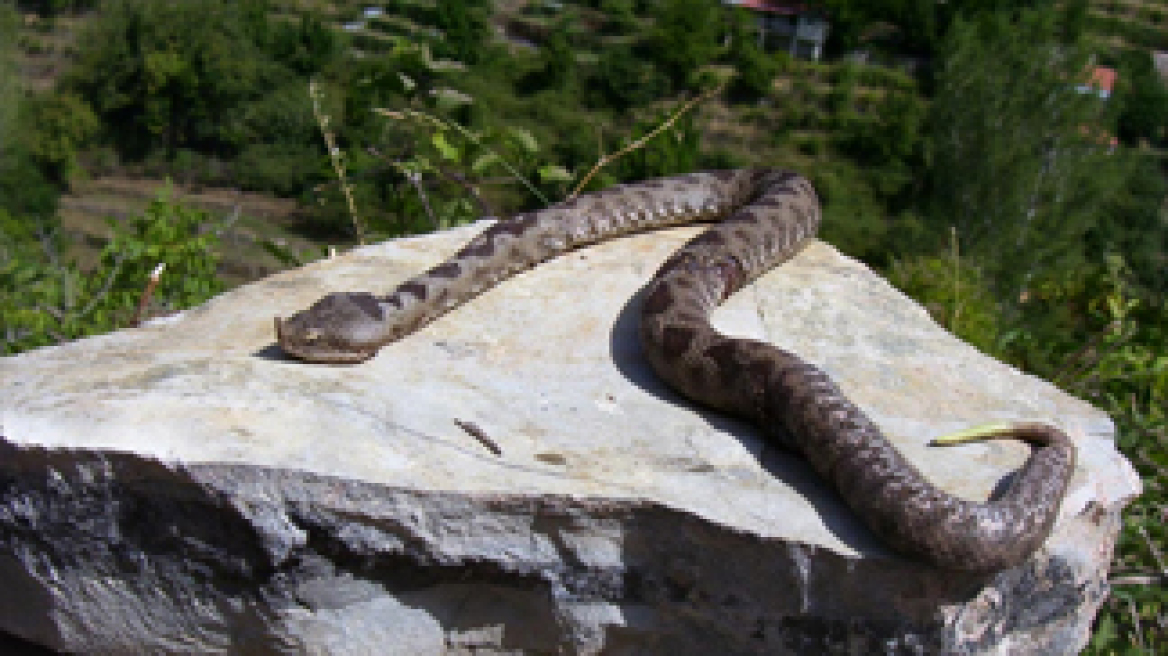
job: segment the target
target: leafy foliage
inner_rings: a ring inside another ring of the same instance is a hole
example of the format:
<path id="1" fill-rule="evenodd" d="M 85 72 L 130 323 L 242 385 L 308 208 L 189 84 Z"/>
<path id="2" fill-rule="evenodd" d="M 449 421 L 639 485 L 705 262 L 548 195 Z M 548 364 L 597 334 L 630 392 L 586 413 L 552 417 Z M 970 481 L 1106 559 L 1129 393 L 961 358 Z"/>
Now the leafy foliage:
<path id="1" fill-rule="evenodd" d="M 829 50 L 839 53 L 846 52 L 858 46 L 865 28 L 875 24 L 895 25 L 899 49 L 929 56 L 937 54 L 954 22 L 961 20 L 979 20 L 984 17 L 999 16 L 1021 9 L 1050 9 L 1055 3 L 1051 0 L 951 0 L 947 2 L 932 0 L 884 0 L 877 2 L 861 0 L 822 0 L 821 4 L 831 17 L 832 27 L 829 39 Z"/>
<path id="2" fill-rule="evenodd" d="M 754 17 L 745 12 L 735 11 L 730 17 L 730 46 L 726 58 L 736 66 L 737 75 L 728 89 L 729 98 L 740 101 L 756 101 L 769 95 L 772 90 L 774 80 L 780 66 L 778 61 L 759 47 L 755 31 L 752 27 Z"/>
<path id="3" fill-rule="evenodd" d="M 87 272 L 74 263 L 63 261 L 60 231 L 48 221 L 17 220 L 6 213 L 0 215 L 0 276 L 0 325 L 5 326 L 0 338 L 0 352 L 8 354 L 62 341 L 105 332 L 126 325 L 132 318 L 149 276 L 158 264 L 165 262 L 167 269 L 154 293 L 156 311 L 170 312 L 200 303 L 224 288 L 217 278 L 213 248 L 217 238 L 210 230 L 208 215 L 170 200 L 168 191 L 164 191 L 144 212 L 124 225 L 111 221 L 113 237 L 103 251 L 97 268 Z"/>
<path id="4" fill-rule="evenodd" d="M 10 3 L 0 1 L 0 164 L 2 162 L 11 142 L 19 105 L 20 84 L 16 69 L 13 49 L 17 41 L 16 36 L 19 18 Z"/>
<path id="5" fill-rule="evenodd" d="M 1124 57 L 1121 63 L 1121 76 L 1124 81 L 1119 100 L 1123 103 L 1118 122 L 1119 135 L 1126 143 L 1134 145 L 1142 141 L 1163 145 L 1168 137 L 1168 88 L 1155 68 L 1150 55 L 1146 52 L 1132 51 Z"/>
<path id="6" fill-rule="evenodd" d="M 1087 53 L 1073 46 L 1060 46 L 1056 40 L 1057 28 L 1051 13 L 1022 12 L 1016 20 L 1008 14 L 996 14 L 978 22 L 956 21 L 946 43 L 947 54 L 938 73 L 937 91 L 930 114 L 930 214 L 956 226 L 969 250 L 988 264 L 991 279 L 1001 294 L 1018 295 L 1031 278 L 1082 259 L 1083 237 L 1106 202 L 1121 186 L 1107 140 L 1109 126 L 1108 107 L 1092 94 L 1076 92 L 1075 85 L 1087 69 Z M 1027 252 L 1025 263 L 1002 258 L 994 266 L 994 253 Z"/>
<path id="7" fill-rule="evenodd" d="M 696 74 L 700 67 L 715 60 L 720 52 L 720 40 L 723 32 L 724 14 L 720 5 L 704 0 L 663 0 L 656 12 L 656 25 L 642 54 L 654 61 L 669 78 L 675 89 L 684 89 L 694 84 Z"/>
<path id="8" fill-rule="evenodd" d="M 264 124 L 246 120 L 255 113 L 254 105 L 266 103 L 272 91 L 327 65 L 341 53 L 334 36 L 311 16 L 296 23 L 274 23 L 267 17 L 272 8 L 266 0 L 191 0 L 164 4 L 138 0 L 117 0 L 105 3 L 101 17 L 84 37 L 78 61 L 65 84 L 90 103 L 125 158 L 135 160 L 161 149 L 171 160 L 180 148 L 233 156 L 247 144 L 279 136 Z M 308 100 L 302 95 L 293 105 L 303 114 Z"/>
<path id="9" fill-rule="evenodd" d="M 32 127 L 26 136 L 28 153 L 53 180 L 60 183 L 66 183 L 78 173 L 77 153 L 93 139 L 100 129 L 100 123 L 89 105 L 76 95 L 66 92 L 47 94 L 33 98 L 25 103 L 23 110 L 27 115 L 25 123 Z"/>
<path id="10" fill-rule="evenodd" d="M 472 64 L 477 63 L 483 54 L 490 35 L 490 12 L 491 8 L 489 0 L 462 0 L 458 2 L 437 2 L 434 17 L 434 25 L 445 36 L 437 44 L 436 55 Z"/>
<path id="11" fill-rule="evenodd" d="M 658 69 L 638 56 L 631 46 L 617 46 L 606 49 L 602 55 L 596 71 L 589 81 L 591 105 L 596 106 L 608 107 L 615 111 L 624 112 L 634 107 L 643 106 L 664 95 L 669 82 Z"/>

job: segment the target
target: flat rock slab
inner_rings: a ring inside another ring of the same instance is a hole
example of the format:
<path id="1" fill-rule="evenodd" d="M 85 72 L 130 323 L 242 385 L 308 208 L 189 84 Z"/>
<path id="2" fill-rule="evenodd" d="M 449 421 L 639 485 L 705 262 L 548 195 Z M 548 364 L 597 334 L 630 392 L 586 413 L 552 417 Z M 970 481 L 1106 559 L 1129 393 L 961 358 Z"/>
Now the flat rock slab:
<path id="1" fill-rule="evenodd" d="M 994 420 L 1049 420 L 1067 430 L 1079 445 L 1080 462 L 1053 536 L 1028 564 L 986 578 L 940 572 L 888 552 L 798 458 L 764 444 L 755 428 L 689 404 L 658 381 L 640 356 L 635 327 L 640 289 L 666 256 L 699 228 L 683 228 L 624 238 L 567 255 L 511 280 L 358 366 L 311 365 L 284 358 L 273 342 L 273 317 L 290 315 L 331 290 L 382 292 L 445 257 L 484 226 L 378 244 L 236 289 L 186 313 L 134 329 L 0 359 L 0 575 L 0 629 L 55 649 L 93 653 L 307 653 L 368 654 L 517 653 L 621 654 L 884 653 L 1073 653 L 1082 647 L 1100 602 L 1123 505 L 1139 492 L 1139 479 L 1114 448 L 1112 424 L 1104 413 L 976 351 L 938 327 L 923 310 L 859 263 L 818 242 L 732 298 L 714 316 L 722 331 L 784 345 L 826 369 L 926 475 L 953 494 L 984 499 L 1024 461 L 1029 447 L 1008 441 L 944 449 L 926 446 L 933 436 Z"/>

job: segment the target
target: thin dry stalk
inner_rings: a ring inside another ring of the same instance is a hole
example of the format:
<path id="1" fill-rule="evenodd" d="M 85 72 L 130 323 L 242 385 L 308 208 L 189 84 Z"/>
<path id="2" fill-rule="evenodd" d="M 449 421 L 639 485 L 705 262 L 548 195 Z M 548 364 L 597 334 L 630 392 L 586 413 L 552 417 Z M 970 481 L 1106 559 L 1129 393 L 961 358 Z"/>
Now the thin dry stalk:
<path id="1" fill-rule="evenodd" d="M 569 201 L 578 196 L 583 189 L 598 172 L 604 167 L 633 151 L 640 148 L 676 122 L 679 118 L 699 103 L 721 92 L 725 85 L 719 85 L 700 95 L 691 100 L 666 120 L 647 134 L 612 154 L 602 156 L 589 172 L 585 176 L 568 197 Z"/>
<path id="2" fill-rule="evenodd" d="M 380 153 L 376 148 L 368 147 L 367 152 L 385 161 L 398 170 L 414 188 L 423 206 L 425 212 L 430 221 L 432 227 L 435 231 L 440 227 L 440 223 L 432 207 L 422 182 L 420 173 L 406 166 L 400 161 L 392 159 Z"/>
<path id="3" fill-rule="evenodd" d="M 1168 572 L 1168 565 L 1166 565 L 1163 553 L 1157 547 L 1154 541 L 1152 540 L 1144 526 L 1139 526 L 1137 530 L 1145 542 L 1162 572 Z"/>
<path id="4" fill-rule="evenodd" d="M 403 120 L 408 119 L 419 120 L 444 129 L 453 129 L 467 139 L 491 153 L 497 158 L 499 162 L 535 196 L 545 205 L 549 204 L 548 199 L 525 177 L 497 152 L 482 142 L 477 135 L 455 122 L 447 122 L 438 117 L 419 111 L 407 109 L 400 111 L 392 111 L 379 108 L 374 111 L 382 115 L 395 120 Z"/>
<path id="5" fill-rule="evenodd" d="M 1128 609 L 1133 622 L 1135 639 L 1137 645 L 1141 651 L 1147 650 L 1143 640 L 1143 631 L 1139 615 L 1139 611 L 1133 598 L 1127 598 Z"/>
<path id="6" fill-rule="evenodd" d="M 961 305 L 960 292 L 961 286 L 960 281 L 961 277 L 959 244 L 957 230 L 955 226 L 951 226 L 950 232 L 952 257 L 953 261 L 953 276 L 954 278 L 953 303 L 949 325 L 949 330 L 953 332 L 957 331 L 957 323 L 960 315 Z"/>
<path id="7" fill-rule="evenodd" d="M 336 144 L 335 136 L 329 128 L 330 118 L 323 110 L 321 106 L 322 93 L 314 80 L 309 82 L 309 91 L 312 102 L 314 114 L 321 129 L 329 154 L 331 162 L 345 196 L 349 212 L 359 244 L 364 245 L 366 241 L 363 225 L 357 212 L 351 186 L 348 182 L 343 153 Z"/>

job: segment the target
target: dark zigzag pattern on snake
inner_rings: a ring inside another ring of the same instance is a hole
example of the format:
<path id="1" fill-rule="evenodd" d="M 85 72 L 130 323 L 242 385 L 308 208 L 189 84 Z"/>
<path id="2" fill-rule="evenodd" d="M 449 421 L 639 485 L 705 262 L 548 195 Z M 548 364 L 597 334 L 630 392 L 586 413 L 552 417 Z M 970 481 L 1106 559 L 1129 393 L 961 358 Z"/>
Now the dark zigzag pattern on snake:
<path id="1" fill-rule="evenodd" d="M 643 349 L 654 370 L 672 386 L 695 401 L 751 420 L 772 438 L 804 456 L 823 478 L 830 481 L 855 514 L 894 550 L 944 569 L 991 572 L 1019 565 L 1044 543 L 1053 527 L 1075 463 L 1075 446 L 1062 431 L 1040 424 L 1019 424 L 1013 436 L 1033 442 L 1036 448 L 1003 492 L 987 502 L 972 502 L 943 492 L 923 477 L 821 369 L 773 345 L 721 335 L 710 325 L 710 313 L 729 295 L 797 253 L 819 227 L 820 207 L 811 183 L 792 172 L 762 169 L 706 172 L 619 186 L 496 223 L 443 263 L 380 296 L 362 292 L 332 293 L 287 320 L 276 319 L 277 338 L 284 352 L 309 362 L 356 363 L 373 356 L 379 348 L 412 332 L 507 277 L 569 250 L 631 232 L 711 219 L 722 219 L 670 256 L 645 289 L 640 330 Z"/>

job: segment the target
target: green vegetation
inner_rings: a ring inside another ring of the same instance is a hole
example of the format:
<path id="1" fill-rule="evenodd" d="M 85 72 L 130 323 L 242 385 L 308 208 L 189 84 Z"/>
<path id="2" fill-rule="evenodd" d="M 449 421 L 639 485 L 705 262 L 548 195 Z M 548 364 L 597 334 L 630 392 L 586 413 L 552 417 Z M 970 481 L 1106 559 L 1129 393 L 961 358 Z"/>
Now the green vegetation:
<path id="1" fill-rule="evenodd" d="M 10 6 L 0 5 L 0 164 L 6 162 L 17 115 L 20 94 L 19 81 L 15 68 L 15 50 L 17 27 L 19 16 Z"/>
<path id="2" fill-rule="evenodd" d="M 1168 447 L 1168 230 L 1163 150 L 1168 139 L 1168 93 L 1147 49 L 1168 42 L 1168 6 L 1161 2 L 1054 0 L 822 0 L 833 21 L 826 61 L 810 62 L 758 48 L 752 15 L 705 0 L 466 1 L 394 0 L 366 16 L 364 2 L 247 0 L 0 2 L 0 352 L 11 353 L 128 325 L 153 267 L 168 264 L 150 310 L 166 312 L 200 302 L 222 288 L 216 236 L 231 227 L 164 194 L 126 222 L 111 222 L 112 235 L 84 268 L 74 260 L 56 208 L 61 194 L 92 178 L 140 177 L 233 187 L 299 200 L 303 234 L 334 245 L 415 233 L 545 205 L 585 188 L 703 168 L 761 165 L 794 167 L 812 178 L 825 205 L 824 239 L 877 268 L 920 301 L 948 328 L 984 351 L 1040 375 L 1109 411 L 1119 426 L 1119 444 L 1142 474 L 1147 491 L 1127 514 L 1115 563 L 1116 588 L 1099 620 L 1089 654 L 1168 652 L 1164 555 Z M 1091 64 L 1114 65 L 1121 80 L 1109 101 L 1074 90 Z M 288 264 L 300 255 L 269 241 L 266 248 Z M 714 88 L 723 91 L 684 113 L 685 103 Z"/>
<path id="3" fill-rule="evenodd" d="M 926 200 L 930 216 L 945 217 L 959 232 L 965 250 L 985 265 L 1000 297 L 1017 297 L 1033 279 L 1079 267 L 1092 255 L 1084 251 L 1084 237 L 1122 183 L 1123 170 L 1109 146 L 1108 130 L 1098 127 L 1115 124 L 1111 106 L 1091 94 L 1079 93 L 1068 83 L 1088 68 L 1089 54 L 1073 42 L 1044 52 L 1034 44 L 1058 44 L 1057 26 L 1051 13 L 1024 12 L 1018 18 L 1000 12 L 976 23 L 958 19 L 949 29 L 943 64 L 936 72 L 936 91 L 930 114 L 930 189 Z M 1027 253 L 1023 264 L 1001 254 Z"/>
<path id="4" fill-rule="evenodd" d="M 113 236 L 101 254 L 99 265 L 85 272 L 74 263 L 62 260 L 61 234 L 46 221 L 17 219 L 0 210 L 0 313 L 4 328 L 0 338 L 0 354 L 9 354 L 123 327 L 134 321 L 145 283 L 158 264 L 165 263 L 167 271 L 154 291 L 152 313 L 174 312 L 205 301 L 225 288 L 215 275 L 216 258 L 213 251 L 217 233 L 201 231 L 210 225 L 208 215 L 172 202 L 165 191 L 142 214 L 123 225 L 112 223 Z"/>

